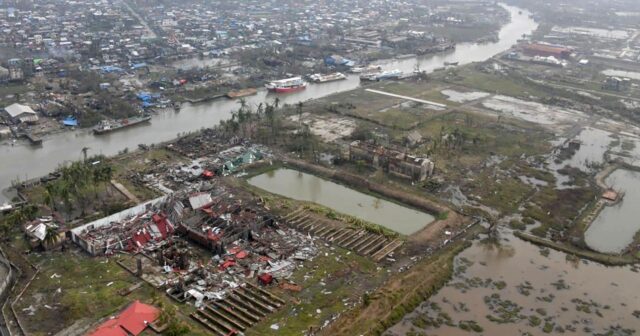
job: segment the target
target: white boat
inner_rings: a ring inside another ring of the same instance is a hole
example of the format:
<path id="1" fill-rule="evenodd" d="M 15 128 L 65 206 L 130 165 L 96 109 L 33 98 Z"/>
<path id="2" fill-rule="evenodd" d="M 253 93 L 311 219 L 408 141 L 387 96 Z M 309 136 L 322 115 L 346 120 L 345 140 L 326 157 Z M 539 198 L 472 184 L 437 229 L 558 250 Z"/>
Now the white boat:
<path id="1" fill-rule="evenodd" d="M 305 89 L 307 84 L 301 77 L 293 77 L 291 78 L 273 81 L 264 86 L 270 91 L 281 93 L 293 92 Z"/>
<path id="2" fill-rule="evenodd" d="M 314 74 L 309 76 L 309 79 L 313 82 L 317 83 L 321 83 L 333 81 L 342 80 L 347 78 L 347 76 L 339 72 L 335 73 L 329 74 L 326 75 L 320 74 Z"/>
<path id="3" fill-rule="evenodd" d="M 362 74 L 360 77 L 361 80 L 376 81 L 392 79 L 397 79 L 401 77 L 403 73 L 399 70 L 396 69 L 396 70 L 380 72 Z"/>
<path id="4" fill-rule="evenodd" d="M 377 71 L 381 71 L 382 69 L 382 67 L 378 65 L 370 65 L 366 67 L 355 67 L 350 70 L 351 73 L 364 73 Z"/>

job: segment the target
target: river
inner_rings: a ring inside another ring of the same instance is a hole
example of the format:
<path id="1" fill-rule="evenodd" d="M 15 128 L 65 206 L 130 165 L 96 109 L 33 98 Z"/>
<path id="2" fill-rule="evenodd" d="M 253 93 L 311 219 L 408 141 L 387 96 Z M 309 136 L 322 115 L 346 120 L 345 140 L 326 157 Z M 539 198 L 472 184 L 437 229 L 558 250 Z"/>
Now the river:
<path id="1" fill-rule="evenodd" d="M 180 112 L 162 111 L 153 118 L 150 125 L 131 128 L 105 135 L 95 136 L 88 130 L 80 130 L 53 135 L 46 138 L 42 147 L 32 147 L 28 145 L 0 146 L 0 188 L 8 187 L 16 178 L 22 180 L 47 174 L 63 163 L 80 159 L 82 147 L 90 147 L 89 154 L 113 155 L 126 148 L 135 149 L 138 144 L 149 144 L 163 142 L 176 137 L 180 133 L 193 131 L 218 124 L 221 120 L 229 118 L 231 112 L 239 107 L 236 101 L 221 99 L 199 104 L 184 104 Z M 459 44 L 454 52 L 381 62 L 384 69 L 399 69 L 406 72 L 414 71 L 416 64 L 422 69 L 429 72 L 436 68 L 443 66 L 444 62 L 460 62 L 461 65 L 484 60 L 504 51 L 517 42 L 523 34 L 531 34 L 537 27 L 535 21 L 529 17 L 530 13 L 524 10 L 519 14 L 520 9 L 512 6 L 502 5 L 511 15 L 512 20 L 499 31 L 499 42 L 482 44 L 468 43 Z M 309 86 L 306 90 L 292 94 L 279 96 L 282 102 L 292 104 L 302 101 L 319 98 L 335 93 L 351 90 L 359 86 L 358 76 L 352 75 L 346 80 Z M 273 100 L 275 96 L 264 91 L 259 91 L 257 95 L 246 98 L 251 105 Z M 6 200 L 6 196 L 0 195 L 0 203 Z"/>
<path id="2" fill-rule="evenodd" d="M 278 169 L 250 178 L 248 183 L 264 190 L 290 198 L 316 203 L 348 215 L 376 224 L 405 235 L 413 234 L 430 223 L 435 219 L 432 215 L 411 209 L 401 205 L 368 195 L 316 176 L 289 169 Z"/>

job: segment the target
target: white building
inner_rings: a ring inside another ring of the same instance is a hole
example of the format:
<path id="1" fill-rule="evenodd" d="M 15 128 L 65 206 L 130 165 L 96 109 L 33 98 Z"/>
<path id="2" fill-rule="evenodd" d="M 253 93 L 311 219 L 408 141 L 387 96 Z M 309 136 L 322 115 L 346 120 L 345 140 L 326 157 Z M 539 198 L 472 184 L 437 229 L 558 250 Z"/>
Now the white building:
<path id="1" fill-rule="evenodd" d="M 34 123 L 38 121 L 38 117 L 36 112 L 28 106 L 16 103 L 8 106 L 4 108 L 5 113 L 11 120 L 15 122 L 26 123 Z"/>

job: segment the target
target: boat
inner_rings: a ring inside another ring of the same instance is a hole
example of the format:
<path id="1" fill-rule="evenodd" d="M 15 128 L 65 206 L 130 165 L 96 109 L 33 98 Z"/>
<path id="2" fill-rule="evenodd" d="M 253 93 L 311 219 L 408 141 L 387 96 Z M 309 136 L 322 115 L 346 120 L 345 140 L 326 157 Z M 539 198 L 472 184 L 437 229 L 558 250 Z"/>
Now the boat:
<path id="1" fill-rule="evenodd" d="M 103 134 L 118 130 L 124 128 L 147 122 L 152 118 L 148 115 L 144 115 L 139 117 L 125 118 L 111 121 L 109 120 L 104 120 L 99 123 L 93 130 L 95 134 Z"/>
<path id="2" fill-rule="evenodd" d="M 362 67 L 354 67 L 349 71 L 352 73 L 364 73 L 377 71 L 381 71 L 382 69 L 382 67 L 378 65 L 368 65 L 370 66 Z"/>
<path id="3" fill-rule="evenodd" d="M 284 79 L 271 82 L 264 86 L 270 91 L 278 93 L 286 93 L 298 91 L 306 89 L 307 83 L 303 81 L 301 77 L 291 77 L 293 78 Z"/>
<path id="4" fill-rule="evenodd" d="M 460 63 L 458 62 L 444 62 L 444 65 L 447 66 L 456 66 Z"/>
<path id="5" fill-rule="evenodd" d="M 257 89 L 253 88 L 245 88 L 247 89 L 237 90 L 231 91 L 227 93 L 227 97 L 231 99 L 239 98 L 257 94 Z"/>
<path id="6" fill-rule="evenodd" d="M 402 72 L 401 71 L 396 69 L 396 70 L 380 72 L 376 73 L 364 74 L 360 76 L 360 79 L 363 80 L 376 81 L 392 79 L 397 79 L 401 77 L 402 76 Z"/>
<path id="7" fill-rule="evenodd" d="M 326 75 L 320 74 L 314 74 L 309 76 L 309 79 L 313 82 L 317 83 L 321 83 L 340 80 L 343 80 L 347 78 L 347 76 L 339 72 L 335 73 L 329 74 Z"/>

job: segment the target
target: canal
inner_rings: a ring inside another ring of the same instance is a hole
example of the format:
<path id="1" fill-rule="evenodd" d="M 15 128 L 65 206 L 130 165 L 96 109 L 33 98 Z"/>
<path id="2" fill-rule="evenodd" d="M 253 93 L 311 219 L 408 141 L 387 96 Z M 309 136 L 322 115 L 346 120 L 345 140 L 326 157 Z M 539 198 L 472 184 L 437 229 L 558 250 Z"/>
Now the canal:
<path id="1" fill-rule="evenodd" d="M 434 217 L 429 214 L 411 209 L 401 205 L 362 193 L 333 182 L 305 173 L 290 169 L 280 168 L 248 179 L 248 183 L 269 192 L 290 198 L 319 204 L 339 212 L 376 224 L 383 226 L 393 231 L 406 235 L 412 234 L 434 221 Z"/>
<path id="2" fill-rule="evenodd" d="M 81 130 L 53 135 L 45 138 L 42 148 L 36 148 L 26 145 L 0 146 L 0 188 L 4 189 L 17 179 L 23 180 L 47 174 L 63 163 L 80 159 L 82 148 L 89 147 L 89 154 L 114 155 L 126 148 L 134 149 L 140 144 L 150 144 L 166 141 L 176 137 L 180 133 L 196 131 L 204 127 L 211 127 L 230 117 L 231 112 L 240 107 L 236 101 L 221 99 L 198 104 L 184 104 L 180 112 L 176 113 L 172 110 L 162 111 L 153 118 L 150 125 L 130 128 L 102 136 L 94 136 L 89 130 Z M 444 62 L 460 62 L 461 65 L 485 60 L 506 50 L 525 34 L 531 34 L 537 27 L 535 21 L 529 17 L 530 13 L 512 6 L 502 5 L 511 15 L 511 21 L 499 31 L 499 42 L 478 44 L 472 43 L 459 44 L 454 52 L 385 62 L 381 62 L 385 69 L 399 69 L 407 72 L 414 71 L 416 64 L 423 70 L 429 71 L 443 66 Z M 353 75 L 346 80 L 309 86 L 307 90 L 292 94 L 279 96 L 282 103 L 294 104 L 298 102 L 319 98 L 335 93 L 351 90 L 359 87 L 359 78 Z M 247 98 L 248 103 L 255 105 L 261 102 L 271 101 L 276 97 L 264 91 L 260 91 L 257 95 Z M 0 203 L 7 199 L 0 195 Z"/>

